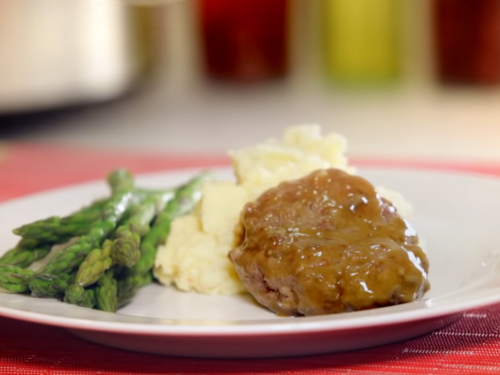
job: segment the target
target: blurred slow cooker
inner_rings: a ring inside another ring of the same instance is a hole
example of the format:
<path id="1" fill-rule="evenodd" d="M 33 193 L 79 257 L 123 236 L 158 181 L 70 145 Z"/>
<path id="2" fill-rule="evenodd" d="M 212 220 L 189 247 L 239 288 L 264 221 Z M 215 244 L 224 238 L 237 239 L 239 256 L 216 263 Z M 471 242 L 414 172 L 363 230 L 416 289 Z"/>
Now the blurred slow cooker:
<path id="1" fill-rule="evenodd" d="M 2 0 L 0 4 L 0 113 L 18 112 L 61 107 L 74 104 L 101 101 L 118 96 L 129 88 L 137 73 L 140 60 L 136 48 L 137 40 L 132 23 L 133 18 L 130 10 L 123 0 Z"/>

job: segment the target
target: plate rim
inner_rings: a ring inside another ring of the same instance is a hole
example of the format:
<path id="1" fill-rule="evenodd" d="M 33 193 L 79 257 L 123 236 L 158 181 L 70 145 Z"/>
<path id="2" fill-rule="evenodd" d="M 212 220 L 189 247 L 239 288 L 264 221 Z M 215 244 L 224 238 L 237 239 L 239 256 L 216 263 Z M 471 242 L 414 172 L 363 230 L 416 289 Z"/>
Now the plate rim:
<path id="1" fill-rule="evenodd" d="M 187 323 L 168 323 L 176 321 L 172 319 L 146 318 L 138 318 L 149 320 L 145 323 L 118 321 L 94 320 L 77 317 L 58 316 L 34 311 L 26 311 L 3 306 L 0 300 L 0 316 L 35 323 L 55 326 L 71 329 L 116 333 L 158 336 L 228 336 L 284 334 L 290 334 L 333 331 L 354 330 L 378 326 L 392 325 L 442 317 L 462 313 L 479 308 L 483 308 L 500 302 L 500 293 L 479 297 L 471 302 L 467 301 L 447 306 L 433 307 L 397 312 L 391 314 L 375 313 L 371 316 L 354 316 L 357 312 L 294 318 L 231 321 L 230 323 L 222 321 L 191 321 Z M 417 171 L 428 173 L 443 173 L 459 176 L 473 176 L 477 178 L 494 180 L 500 183 L 500 179 L 492 174 L 459 170 L 435 169 L 423 167 L 380 165 L 356 165 L 359 169 L 373 171 L 379 170 L 400 171 L 410 172 Z M 72 184 L 29 194 L 0 202 L 0 209 L 4 206 L 31 199 L 35 199 L 47 194 L 52 194 L 62 191 L 93 187 L 104 184 L 102 180 L 94 180 L 86 182 Z M 136 174 L 137 180 L 156 178 L 169 175 L 189 175 L 208 168 L 192 167 L 188 168 L 171 169 L 163 171 Z M 217 172 L 230 172 L 230 167 L 222 167 L 218 166 L 209 169 Z M 425 298 L 405 305 L 422 304 L 433 300 Z M 88 313 L 103 314 L 112 314 L 89 309 Z M 334 318 L 344 314 L 349 314 L 349 319 Z M 390 306 L 372 310 L 377 311 L 396 307 Z M 62 302 L 63 306 L 69 306 Z"/>

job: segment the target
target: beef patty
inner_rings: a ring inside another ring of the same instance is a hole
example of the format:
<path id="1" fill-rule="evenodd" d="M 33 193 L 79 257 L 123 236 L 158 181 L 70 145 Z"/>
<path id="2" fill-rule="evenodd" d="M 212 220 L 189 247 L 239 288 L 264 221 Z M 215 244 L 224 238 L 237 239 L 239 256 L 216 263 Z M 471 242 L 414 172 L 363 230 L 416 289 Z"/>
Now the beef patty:
<path id="1" fill-rule="evenodd" d="M 426 255 L 418 244 L 418 238 L 414 230 L 398 213 L 393 204 L 378 195 L 373 186 L 363 178 L 348 174 L 336 168 L 316 171 L 298 180 L 285 182 L 265 192 L 255 201 L 247 204 L 242 213 L 240 225 L 240 239 L 229 255 L 243 283 L 258 302 L 280 315 L 313 315 L 361 310 L 409 302 L 421 297 L 429 288 L 427 277 L 429 265 Z"/>

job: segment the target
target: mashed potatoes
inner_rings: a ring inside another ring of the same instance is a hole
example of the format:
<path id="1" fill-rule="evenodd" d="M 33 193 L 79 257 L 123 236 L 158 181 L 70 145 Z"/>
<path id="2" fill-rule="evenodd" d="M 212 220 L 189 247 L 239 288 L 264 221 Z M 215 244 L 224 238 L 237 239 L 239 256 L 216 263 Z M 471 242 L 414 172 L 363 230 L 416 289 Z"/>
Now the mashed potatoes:
<path id="1" fill-rule="evenodd" d="M 320 125 L 304 125 L 289 128 L 285 133 L 283 140 L 279 141 L 273 139 L 258 145 L 230 152 L 234 170 L 238 183 L 244 186 L 249 193 L 249 198 L 254 201 L 260 194 L 283 181 L 298 179 L 318 169 L 330 168 L 334 167 L 352 173 L 356 170 L 347 165 L 347 159 L 345 155 L 346 147 L 346 142 L 344 138 L 336 133 L 322 136 Z"/>
<path id="2" fill-rule="evenodd" d="M 154 274 L 159 281 L 166 285 L 176 285 L 180 290 L 211 294 L 237 294 L 245 291 L 227 255 L 232 248 L 235 238 L 235 232 L 241 211 L 246 203 L 254 200 L 265 191 L 283 181 L 297 179 L 321 168 L 338 168 L 350 173 L 356 172 L 347 164 L 345 139 L 336 133 L 323 136 L 319 125 L 302 125 L 289 128 L 285 133 L 282 140 L 271 140 L 258 145 L 230 152 L 232 162 L 237 182 L 229 181 L 212 181 L 205 183 L 202 189 L 202 198 L 193 213 L 174 220 L 167 243 L 159 249 L 155 263 Z M 403 217 L 409 209 L 403 198 L 385 189 L 383 195 L 390 199 L 392 195 L 395 199 L 394 204 L 403 210 Z"/>
<path id="3" fill-rule="evenodd" d="M 157 279 L 165 285 L 175 284 L 180 290 L 211 294 L 237 294 L 244 291 L 232 264 L 227 256 L 234 239 L 234 230 L 239 218 L 240 212 L 248 199 L 248 193 L 244 188 L 230 181 L 214 181 L 205 183 L 202 189 L 202 197 L 195 211 L 191 214 L 176 219 L 172 224 L 171 231 L 165 246 L 159 248 L 156 259 L 154 273 Z"/>

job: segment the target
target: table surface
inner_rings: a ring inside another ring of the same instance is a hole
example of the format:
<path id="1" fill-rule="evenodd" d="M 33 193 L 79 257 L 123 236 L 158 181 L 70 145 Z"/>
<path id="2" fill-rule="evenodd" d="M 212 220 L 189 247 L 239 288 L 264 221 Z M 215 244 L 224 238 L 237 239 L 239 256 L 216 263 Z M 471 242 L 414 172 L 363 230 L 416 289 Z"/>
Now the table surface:
<path id="1" fill-rule="evenodd" d="M 229 373 L 262 374 L 382 374 L 500 374 L 500 304 L 491 307 L 467 312 L 459 320 L 444 328 L 421 337 L 389 345 L 364 350 L 307 357 L 258 360 L 236 360 L 179 358 L 127 352 L 87 342 L 73 336 L 64 329 L 4 318 L 0 318 L 0 374 L 111 374 L 225 374 Z M 174 155 L 157 155 L 112 151 L 100 151 L 51 146 L 35 143 L 15 143 L 0 144 L 0 201 L 51 188 L 101 178 L 111 169 L 118 166 L 125 166 L 137 173 L 203 165 L 224 164 L 228 161 L 224 156 L 190 157 Z M 430 167 L 472 170 L 500 175 L 500 164 L 487 164 L 439 163 L 434 162 L 423 164 Z M 380 163 L 372 159 L 363 163 Z M 393 165 L 402 161 L 392 161 Z"/>
<path id="2" fill-rule="evenodd" d="M 303 84 L 292 80 L 286 83 L 245 87 L 195 84 L 172 88 L 162 81 L 146 90 L 137 90 L 119 100 L 101 105 L 86 106 L 38 115 L 5 118 L 0 117 L 0 140 L 33 141 L 105 150 L 146 152 L 156 154 L 195 154 L 220 153 L 280 136 L 287 126 L 300 123 L 320 123 L 326 132 L 338 132 L 347 138 L 349 155 L 358 157 L 461 161 L 466 162 L 500 162 L 500 125 L 500 91 L 496 89 L 442 89 L 426 86 L 395 87 L 384 89 L 341 91 L 318 85 Z"/>

